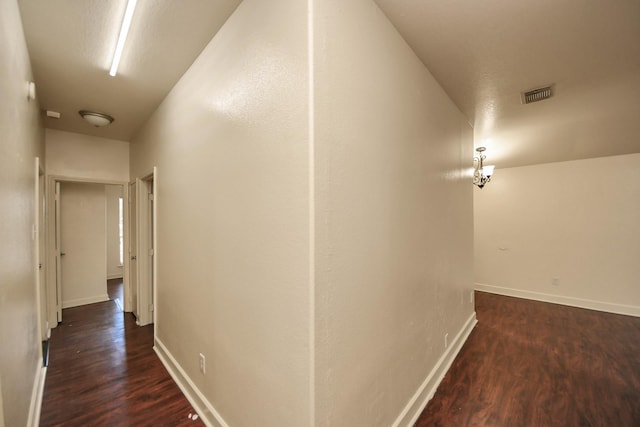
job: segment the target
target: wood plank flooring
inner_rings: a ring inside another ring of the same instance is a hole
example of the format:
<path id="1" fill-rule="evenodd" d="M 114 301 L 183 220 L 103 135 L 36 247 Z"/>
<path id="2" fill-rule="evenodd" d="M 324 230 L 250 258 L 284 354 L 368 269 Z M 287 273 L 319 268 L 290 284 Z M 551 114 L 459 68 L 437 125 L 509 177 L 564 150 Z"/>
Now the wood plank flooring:
<path id="1" fill-rule="evenodd" d="M 640 318 L 605 313 L 545 303 L 476 292 L 476 310 L 478 323 L 415 426 L 598 426 L 627 427 L 640 426 Z"/>
<path id="2" fill-rule="evenodd" d="M 195 421 L 187 417 L 195 412 L 153 351 L 153 326 L 138 327 L 132 314 L 122 312 L 113 301 L 71 308 L 63 310 L 63 322 L 53 330 L 50 342 L 50 357 L 45 386 L 41 415 L 41 426 L 203 426 L 201 419 Z"/>
<path id="3" fill-rule="evenodd" d="M 107 285 L 108 295 L 111 300 L 114 301 L 120 310 L 123 311 L 124 300 L 123 295 L 124 288 L 123 284 L 122 279 L 112 279 L 107 281 Z"/>

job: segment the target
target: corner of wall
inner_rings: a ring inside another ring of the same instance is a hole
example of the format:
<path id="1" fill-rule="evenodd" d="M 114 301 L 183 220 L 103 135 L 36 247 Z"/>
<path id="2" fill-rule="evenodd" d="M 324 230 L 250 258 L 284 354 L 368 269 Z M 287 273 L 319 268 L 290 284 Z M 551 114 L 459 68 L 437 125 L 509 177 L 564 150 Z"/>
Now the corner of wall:
<path id="1" fill-rule="evenodd" d="M 39 365 L 36 370 L 36 374 L 34 380 L 33 388 L 29 410 L 29 414 L 27 424 L 28 427 L 36 427 L 40 425 L 40 418 L 45 382 L 46 378 L 47 368 Z"/>
<path id="2" fill-rule="evenodd" d="M 433 397 L 439 385 L 474 328 L 477 323 L 476 314 L 474 311 L 469 317 L 461 329 L 459 330 L 451 344 L 439 359 L 436 364 L 422 383 L 393 424 L 393 427 L 404 426 L 413 426 L 428 403 Z"/>
<path id="3" fill-rule="evenodd" d="M 476 290 L 494 294 L 519 298 L 551 303 L 617 314 L 640 317 L 640 306 L 617 304 L 609 302 L 578 298 L 549 293 L 545 293 L 507 287 L 497 286 L 486 284 L 476 283 Z"/>
<path id="4" fill-rule="evenodd" d="M 160 360 L 180 389 L 207 426 L 220 427 L 228 427 L 228 425 L 222 417 L 190 378 L 185 371 L 158 337 L 156 337 L 155 342 L 154 349 Z"/>

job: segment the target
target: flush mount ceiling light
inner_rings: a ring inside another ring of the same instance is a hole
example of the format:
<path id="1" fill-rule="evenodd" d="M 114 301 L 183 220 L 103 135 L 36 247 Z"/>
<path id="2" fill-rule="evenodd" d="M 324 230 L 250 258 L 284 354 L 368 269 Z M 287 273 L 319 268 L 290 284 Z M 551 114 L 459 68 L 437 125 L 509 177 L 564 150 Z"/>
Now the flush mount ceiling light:
<path id="1" fill-rule="evenodd" d="M 495 166 L 493 165 L 485 165 L 483 164 L 486 157 L 483 152 L 487 150 L 484 146 L 476 148 L 477 156 L 474 157 L 474 170 L 473 183 L 482 189 L 486 183 L 490 182 L 491 177 L 493 173 Z"/>
<path id="2" fill-rule="evenodd" d="M 106 114 L 85 110 L 80 110 L 79 113 L 82 117 L 85 120 L 91 124 L 96 127 L 102 127 L 111 124 L 114 120 L 114 118 Z"/>
<path id="3" fill-rule="evenodd" d="M 124 47 L 127 37 L 131 22 L 134 12 L 136 6 L 137 0 L 129 0 L 126 8 L 121 28 L 115 50 L 111 67 L 109 73 L 112 77 L 116 75 L 119 64 Z"/>

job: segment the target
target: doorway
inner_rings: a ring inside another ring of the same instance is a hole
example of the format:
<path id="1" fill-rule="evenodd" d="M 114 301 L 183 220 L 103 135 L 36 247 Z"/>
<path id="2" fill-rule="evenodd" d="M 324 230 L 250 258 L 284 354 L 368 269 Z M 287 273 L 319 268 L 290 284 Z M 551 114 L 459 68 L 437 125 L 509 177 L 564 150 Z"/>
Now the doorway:
<path id="1" fill-rule="evenodd" d="M 143 177 L 137 179 L 129 184 L 130 204 L 130 223 L 131 237 L 129 241 L 130 249 L 131 282 L 132 310 L 136 316 L 139 326 L 155 323 L 155 309 L 154 305 L 156 252 L 155 245 L 155 182 L 156 168 L 153 172 Z"/>
<path id="2" fill-rule="evenodd" d="M 115 182 L 88 181 L 56 176 L 50 176 L 47 182 L 47 199 L 49 208 L 47 218 L 47 262 L 52 267 L 47 269 L 46 304 L 47 317 L 50 327 L 55 327 L 62 319 L 62 309 L 97 302 L 109 300 L 107 291 L 108 267 L 107 214 L 108 207 L 107 198 L 108 188 L 122 196 L 116 203 L 116 208 L 122 211 L 122 223 L 115 222 L 116 239 L 123 247 L 122 253 L 116 253 L 117 261 L 122 261 L 113 275 L 122 278 L 126 294 L 128 283 L 128 261 L 124 256 L 124 249 L 128 243 L 126 211 L 129 205 L 123 201 L 127 199 L 128 187 L 125 183 Z"/>

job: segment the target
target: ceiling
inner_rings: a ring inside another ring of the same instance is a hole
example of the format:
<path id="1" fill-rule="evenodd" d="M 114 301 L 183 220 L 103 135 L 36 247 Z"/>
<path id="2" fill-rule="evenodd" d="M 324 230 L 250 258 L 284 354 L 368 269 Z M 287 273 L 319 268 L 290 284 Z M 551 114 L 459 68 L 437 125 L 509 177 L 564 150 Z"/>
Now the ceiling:
<path id="1" fill-rule="evenodd" d="M 487 162 L 496 164 L 497 168 L 640 152 L 640 0 L 547 0 L 525 1 L 501 0 L 374 0 L 472 124 L 476 146 L 487 146 Z M 62 119 L 46 119 L 46 127 L 129 141 L 241 1 L 237 0 L 139 0 L 118 75 L 110 78 L 108 70 L 126 2 L 97 0 L 19 0 L 21 12 L 41 106 L 62 113 Z M 95 128 L 83 121 L 76 112 L 82 108 L 110 114 L 117 119 L 106 128 Z M 553 83 L 554 96 L 550 99 L 526 105 L 521 104 L 520 92 Z"/>
<path id="2" fill-rule="evenodd" d="M 640 1 L 636 0 L 482 0 L 375 0 L 416 53 L 473 125 L 475 146 L 487 146 L 487 160 L 498 168 L 640 152 Z M 526 105 L 520 103 L 520 92 L 554 83 L 555 95 L 550 99 Z"/>
<path id="3" fill-rule="evenodd" d="M 43 109 L 61 112 L 61 119 L 46 118 L 45 126 L 49 128 L 128 141 L 145 122 L 239 4 L 241 0 L 138 0 L 127 41 L 116 77 L 109 76 L 113 53 L 126 7 L 126 0 L 18 0 L 40 104 Z M 84 121 L 77 112 L 83 109 L 106 113 L 116 118 L 112 124 L 103 128 L 96 128 Z"/>

